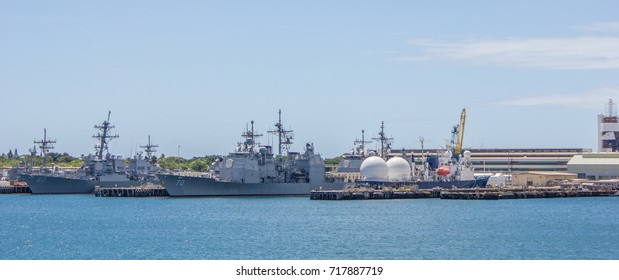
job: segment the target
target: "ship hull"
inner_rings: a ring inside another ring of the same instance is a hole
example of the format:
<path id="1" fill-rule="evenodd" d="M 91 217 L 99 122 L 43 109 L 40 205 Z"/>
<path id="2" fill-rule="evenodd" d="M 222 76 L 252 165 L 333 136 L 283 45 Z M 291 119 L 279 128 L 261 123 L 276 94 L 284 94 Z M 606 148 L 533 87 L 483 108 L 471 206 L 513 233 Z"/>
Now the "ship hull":
<path id="1" fill-rule="evenodd" d="M 20 175 L 21 180 L 27 183 L 33 194 L 86 194 L 94 192 L 95 186 L 95 181 L 58 177 L 43 175 Z"/>
<path id="2" fill-rule="evenodd" d="M 85 194 L 94 193 L 95 188 L 96 186 L 105 187 L 123 187 L 138 186 L 143 183 L 140 181 L 133 181 L 129 180 L 117 181 L 99 181 L 86 179 L 59 177 L 46 175 L 20 174 L 20 180 L 26 182 L 33 194 Z"/>
<path id="3" fill-rule="evenodd" d="M 440 188 L 444 189 L 457 188 L 464 188 L 485 187 L 489 178 L 478 178 L 480 179 L 468 180 L 446 181 L 424 181 L 416 182 L 418 189 L 425 189 Z"/>
<path id="4" fill-rule="evenodd" d="M 168 192 L 170 196 L 174 197 L 193 196 L 300 196 L 309 195 L 312 190 L 320 189 L 327 190 L 337 190 L 343 188 L 344 183 L 330 183 L 326 182 L 316 183 L 242 183 L 222 182 L 210 178 L 188 177 L 173 175 L 158 175 L 159 179 Z"/>

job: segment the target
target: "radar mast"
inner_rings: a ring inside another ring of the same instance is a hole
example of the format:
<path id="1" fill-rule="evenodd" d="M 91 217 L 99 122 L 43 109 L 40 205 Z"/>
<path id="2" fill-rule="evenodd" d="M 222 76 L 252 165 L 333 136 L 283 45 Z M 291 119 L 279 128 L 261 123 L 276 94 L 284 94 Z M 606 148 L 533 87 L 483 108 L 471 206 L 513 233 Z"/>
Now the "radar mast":
<path id="1" fill-rule="evenodd" d="M 276 129 L 268 131 L 268 133 L 272 133 L 278 137 L 278 154 L 281 158 L 283 150 L 286 154 L 287 153 L 290 147 L 293 142 L 292 141 L 294 137 L 293 132 L 292 130 L 286 130 L 283 125 L 281 119 L 281 110 L 279 110 L 278 114 L 279 116 L 278 121 L 275 125 Z"/>
<path id="2" fill-rule="evenodd" d="M 257 134 L 254 130 L 254 122 L 253 120 L 249 123 L 251 123 L 251 130 L 246 124 L 246 129 L 242 136 L 246 140 L 242 143 L 238 143 L 242 145 L 240 151 L 247 152 L 251 152 L 253 151 L 255 146 L 259 144 L 260 143 L 256 142 L 256 138 L 264 136 L 261 134 Z"/>
<path id="3" fill-rule="evenodd" d="M 365 144 L 369 144 L 373 142 L 371 141 L 366 141 L 364 135 L 364 130 L 362 130 L 362 135 L 361 140 L 358 139 L 354 141 L 354 145 L 356 146 L 356 153 L 360 155 L 365 156 Z"/>
<path id="4" fill-rule="evenodd" d="M 146 158 L 150 160 L 152 160 L 152 156 L 157 150 L 153 148 L 155 148 L 159 147 L 159 146 L 155 144 L 151 144 L 151 139 L 149 134 L 148 137 L 148 144 L 139 147 L 143 148 L 146 153 Z"/>
<path id="5" fill-rule="evenodd" d="M 116 126 L 111 125 L 110 120 L 111 111 L 109 111 L 107 120 L 100 125 L 96 125 L 93 127 L 99 130 L 98 134 L 91 136 L 94 138 L 99 140 L 99 144 L 95 145 L 96 157 L 101 160 L 104 158 L 104 152 L 109 153 L 108 147 L 108 143 L 112 140 L 119 137 L 119 135 L 110 135 L 110 130 Z"/>
<path id="6" fill-rule="evenodd" d="M 41 167 L 42 171 L 46 166 L 47 162 L 47 155 L 54 147 L 53 145 L 49 145 L 56 143 L 56 140 L 51 140 L 47 138 L 46 130 L 44 127 L 44 136 L 42 140 L 34 141 L 34 144 L 39 144 L 39 148 L 41 153 L 42 160 Z M 30 152 L 36 154 L 36 145 L 32 151 Z"/>
<path id="7" fill-rule="evenodd" d="M 384 121 L 381 121 L 381 130 L 379 134 L 379 137 L 373 138 L 372 139 L 380 142 L 381 143 L 380 156 L 384 158 L 386 155 L 386 150 L 390 150 L 393 139 L 394 138 L 389 138 L 385 136 L 384 129 Z"/>

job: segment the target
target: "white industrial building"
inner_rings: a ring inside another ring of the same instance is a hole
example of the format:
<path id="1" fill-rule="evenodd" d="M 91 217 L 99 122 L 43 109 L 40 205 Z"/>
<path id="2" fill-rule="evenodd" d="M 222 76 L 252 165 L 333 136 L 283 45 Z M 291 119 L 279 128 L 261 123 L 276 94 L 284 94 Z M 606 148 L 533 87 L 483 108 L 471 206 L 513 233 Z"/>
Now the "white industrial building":
<path id="1" fill-rule="evenodd" d="M 567 172 L 577 174 L 578 179 L 598 180 L 619 179 L 619 119 L 616 113 L 615 104 L 611 98 L 607 106 L 607 111 L 598 115 L 598 153 L 585 153 L 574 155 L 571 160 L 567 163 Z"/>
<path id="2" fill-rule="evenodd" d="M 567 171 L 571 173 L 577 174 L 577 178 L 581 179 L 596 180 L 614 179 L 619 178 L 619 153 L 604 152 L 602 153 L 584 153 L 580 155 L 576 155 L 567 163 Z"/>
<path id="3" fill-rule="evenodd" d="M 575 155 L 579 155 L 585 153 L 591 153 L 592 149 L 576 148 L 537 148 L 533 149 L 529 148 L 527 149 L 466 149 L 470 152 L 471 158 L 470 160 L 476 172 L 483 173 L 504 173 L 534 171 L 548 171 L 563 172 L 567 171 L 567 163 Z M 412 153 L 415 160 L 420 159 L 428 150 L 423 151 L 419 149 L 408 149 L 404 151 L 407 155 Z M 402 150 L 392 150 L 392 155 L 402 155 Z M 440 152 L 432 150 L 431 152 Z"/>

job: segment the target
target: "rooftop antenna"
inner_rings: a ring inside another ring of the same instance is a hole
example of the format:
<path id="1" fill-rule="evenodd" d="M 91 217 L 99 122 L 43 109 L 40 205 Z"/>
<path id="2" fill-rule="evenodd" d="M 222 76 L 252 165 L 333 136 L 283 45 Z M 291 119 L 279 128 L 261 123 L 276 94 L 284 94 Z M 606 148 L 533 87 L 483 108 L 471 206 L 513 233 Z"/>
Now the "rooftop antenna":
<path id="1" fill-rule="evenodd" d="M 283 125 L 281 119 L 281 108 L 278 112 L 278 121 L 275 125 L 276 129 L 268 131 L 268 133 L 272 133 L 278 137 L 278 155 L 281 157 L 283 151 L 287 153 L 290 147 L 293 142 L 292 141 L 294 137 L 292 130 L 286 130 Z"/>
<path id="2" fill-rule="evenodd" d="M 614 104 L 613 99 L 609 99 L 608 106 L 608 116 L 611 117 L 615 116 L 614 108 L 615 102 Z"/>
<path id="3" fill-rule="evenodd" d="M 95 145 L 96 155 L 99 159 L 103 159 L 104 152 L 109 153 L 108 147 L 108 143 L 112 140 L 119 137 L 118 135 L 110 135 L 110 130 L 114 128 L 109 121 L 110 119 L 111 111 L 109 111 L 107 120 L 100 125 L 96 125 L 93 127 L 99 130 L 98 134 L 91 136 L 94 138 L 99 140 L 99 144 Z"/>
<path id="4" fill-rule="evenodd" d="M 374 140 L 380 141 L 381 145 L 380 154 L 381 158 L 385 156 L 385 149 L 389 149 L 391 145 L 391 140 L 392 142 L 393 138 L 388 138 L 385 136 L 384 129 L 384 121 L 381 121 L 381 130 L 379 134 L 379 137 L 375 138 L 371 138 Z"/>
<path id="5" fill-rule="evenodd" d="M 34 141 L 34 144 L 39 144 L 40 152 L 41 152 L 42 160 L 41 169 L 45 169 L 47 162 L 47 155 L 54 147 L 53 145 L 49 145 L 56 143 L 56 140 L 51 140 L 47 138 L 46 130 L 44 127 L 44 137 L 42 140 Z M 36 145 L 31 152 L 36 154 Z"/>

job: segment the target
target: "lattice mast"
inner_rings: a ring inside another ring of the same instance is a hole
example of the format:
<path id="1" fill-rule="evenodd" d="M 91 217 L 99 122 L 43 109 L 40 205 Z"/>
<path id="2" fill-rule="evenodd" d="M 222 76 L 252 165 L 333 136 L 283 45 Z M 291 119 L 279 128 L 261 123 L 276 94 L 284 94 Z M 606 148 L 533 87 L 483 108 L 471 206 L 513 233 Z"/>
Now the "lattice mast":
<path id="1" fill-rule="evenodd" d="M 381 146 L 380 151 L 380 156 L 383 157 L 387 154 L 386 153 L 385 151 L 390 149 L 393 139 L 394 138 L 388 137 L 387 138 L 384 132 L 384 121 L 381 121 L 381 130 L 379 133 L 379 137 L 372 138 L 373 140 L 380 141 Z"/>
<path id="2" fill-rule="evenodd" d="M 272 133 L 278 137 L 278 154 L 281 158 L 283 152 L 287 153 L 293 143 L 292 141 L 294 138 L 293 131 L 285 129 L 281 119 L 281 109 L 278 112 L 278 121 L 275 125 L 276 129 L 268 131 L 268 133 Z"/>
<path id="3" fill-rule="evenodd" d="M 50 144 L 56 144 L 56 140 L 51 140 L 47 138 L 46 130 L 44 127 L 44 135 L 43 139 L 37 141 L 36 139 L 33 144 L 39 144 L 39 149 L 41 154 L 42 160 L 41 165 L 41 169 L 45 168 L 47 164 L 47 155 L 54 147 L 54 146 Z M 36 146 L 35 146 L 31 153 L 36 153 Z"/>
<path id="4" fill-rule="evenodd" d="M 242 150 L 245 151 L 253 151 L 254 147 L 259 144 L 256 140 L 256 138 L 264 136 L 261 134 L 259 134 L 254 131 L 254 122 L 253 120 L 249 123 L 251 123 L 251 130 L 246 124 L 246 128 L 245 131 L 241 136 L 246 139 L 245 140 L 243 144 Z"/>
<path id="5" fill-rule="evenodd" d="M 153 154 L 158 151 L 154 148 L 160 147 L 158 145 L 154 144 L 151 143 L 151 138 L 149 134 L 148 137 L 148 143 L 145 145 L 139 147 L 143 148 L 146 154 L 146 158 L 149 159 L 151 159 Z"/>
<path id="6" fill-rule="evenodd" d="M 95 145 L 96 155 L 97 158 L 102 159 L 104 158 L 104 152 L 109 153 L 108 144 L 111 140 L 119 137 L 119 135 L 110 135 L 111 130 L 115 127 L 109 122 L 111 113 L 109 110 L 107 120 L 100 125 L 96 125 L 93 127 L 99 130 L 99 132 L 91 137 L 96 138 L 99 144 Z"/>
<path id="7" fill-rule="evenodd" d="M 363 155 L 361 156 L 365 156 L 365 144 L 369 144 L 373 142 L 371 141 L 366 141 L 365 138 L 364 130 L 362 130 L 362 135 L 361 140 L 358 139 L 354 141 L 354 144 L 357 148 L 357 153 Z"/>

